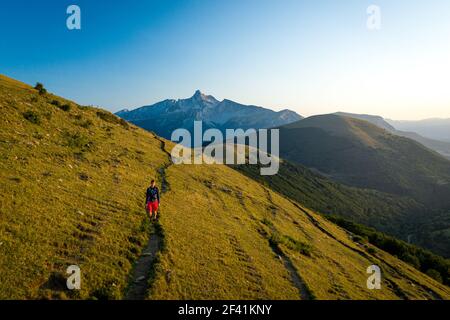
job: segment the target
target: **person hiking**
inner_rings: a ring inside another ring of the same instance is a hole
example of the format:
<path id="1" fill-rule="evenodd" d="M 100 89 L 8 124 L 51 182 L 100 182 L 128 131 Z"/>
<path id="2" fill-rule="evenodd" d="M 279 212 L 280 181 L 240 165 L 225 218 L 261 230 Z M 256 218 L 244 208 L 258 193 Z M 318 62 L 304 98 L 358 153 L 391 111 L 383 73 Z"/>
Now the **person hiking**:
<path id="1" fill-rule="evenodd" d="M 147 188 L 146 195 L 146 208 L 147 212 L 150 216 L 150 219 L 156 220 L 157 218 L 157 214 L 160 202 L 160 196 L 158 187 L 156 187 L 155 180 L 151 180 L 151 183 L 149 188 Z"/>

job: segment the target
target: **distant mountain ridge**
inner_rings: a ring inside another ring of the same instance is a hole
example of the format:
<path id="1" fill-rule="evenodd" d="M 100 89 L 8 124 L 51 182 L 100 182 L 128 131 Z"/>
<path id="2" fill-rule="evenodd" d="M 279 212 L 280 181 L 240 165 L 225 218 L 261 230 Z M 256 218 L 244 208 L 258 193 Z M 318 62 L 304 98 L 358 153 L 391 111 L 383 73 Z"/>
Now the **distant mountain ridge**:
<path id="1" fill-rule="evenodd" d="M 450 159 L 450 140 L 445 142 L 445 139 L 438 140 L 426 137 L 415 131 L 416 130 L 411 130 L 414 126 L 410 127 L 410 131 L 405 131 L 399 130 L 397 126 L 401 126 L 402 121 L 397 121 L 387 120 L 380 116 L 363 114 L 357 114 L 341 112 L 337 112 L 336 115 L 345 116 L 367 121 L 381 128 L 386 130 L 391 133 L 408 138 L 409 138 L 418 142 L 430 149 L 435 151 L 447 158 Z M 445 119 L 436 120 L 440 123 L 445 122 Z M 448 130 L 450 131 L 450 120 Z"/>
<path id="2" fill-rule="evenodd" d="M 450 161 L 431 151 L 415 141 L 398 135 L 366 121 L 352 117 L 334 114 L 309 117 L 303 120 L 280 127 L 280 147 L 281 157 L 314 168 L 340 182 L 358 187 L 369 188 L 401 195 L 413 193 L 434 202 L 438 192 L 450 191 Z M 445 200 L 446 205 L 450 205 L 450 200 Z M 438 197 L 443 200 L 444 193 Z"/>
<path id="3" fill-rule="evenodd" d="M 204 94 L 198 89 L 193 96 L 189 98 L 176 100 L 172 99 L 168 99 L 149 106 L 144 106 L 131 111 L 127 110 L 123 110 L 116 113 L 116 115 L 141 127 L 169 139 L 174 130 L 180 128 L 184 128 L 191 131 L 195 120 L 202 120 L 204 129 L 211 128 L 217 128 L 221 130 L 237 128 L 241 128 L 245 130 L 251 128 L 268 128 L 275 127 L 294 122 L 304 118 L 293 111 L 287 109 L 278 112 L 262 107 L 251 105 L 245 105 L 226 99 L 219 101 L 211 95 Z"/>
<path id="4" fill-rule="evenodd" d="M 431 119 L 426 119 L 417 121 L 413 121 L 395 120 L 386 119 L 387 122 L 394 126 L 398 129 L 404 131 L 412 131 L 417 133 L 424 137 L 436 140 L 443 141 L 450 143 L 450 118 L 444 119 L 433 118 Z"/>

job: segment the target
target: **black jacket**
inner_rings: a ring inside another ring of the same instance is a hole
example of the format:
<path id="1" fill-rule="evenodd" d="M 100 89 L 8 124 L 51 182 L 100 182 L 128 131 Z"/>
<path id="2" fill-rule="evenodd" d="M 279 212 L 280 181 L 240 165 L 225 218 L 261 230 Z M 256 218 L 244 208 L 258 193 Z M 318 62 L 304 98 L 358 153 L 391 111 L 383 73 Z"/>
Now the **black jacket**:
<path id="1" fill-rule="evenodd" d="M 146 192 L 146 203 L 151 202 L 158 201 L 159 204 L 160 200 L 159 190 L 156 186 L 154 187 L 149 187 Z"/>

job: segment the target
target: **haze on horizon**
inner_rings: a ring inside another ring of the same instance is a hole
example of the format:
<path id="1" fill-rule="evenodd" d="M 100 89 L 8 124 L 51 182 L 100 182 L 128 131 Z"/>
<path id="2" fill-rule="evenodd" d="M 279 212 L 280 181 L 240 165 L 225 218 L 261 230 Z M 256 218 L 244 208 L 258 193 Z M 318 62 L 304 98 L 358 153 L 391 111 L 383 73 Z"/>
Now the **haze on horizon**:
<path id="1" fill-rule="evenodd" d="M 293 0 L 280 1 L 260 0 L 203 1 L 199 0 L 147 1 L 130 0 L 125 5 L 109 1 L 76 0 L 71 2 L 44 0 L 33 2 L 19 0 L 0 3 L 0 73 L 33 84 L 39 80 L 51 91 L 84 104 L 100 105 L 112 111 L 148 105 L 169 98 L 188 98 L 198 89 L 219 99 L 227 98 L 241 103 L 258 105 L 278 110 L 289 108 L 304 116 L 340 111 L 380 115 L 389 119 L 412 120 L 431 118 L 450 118 L 450 19 L 450 2 L 446 0 L 419 1 L 351 0 L 341 3 L 330 0 L 307 1 Z M 71 3 L 81 7 L 82 29 L 70 31 L 66 28 L 66 9 Z M 366 27 L 368 6 L 373 4 L 381 7 L 381 30 L 371 31 Z"/>

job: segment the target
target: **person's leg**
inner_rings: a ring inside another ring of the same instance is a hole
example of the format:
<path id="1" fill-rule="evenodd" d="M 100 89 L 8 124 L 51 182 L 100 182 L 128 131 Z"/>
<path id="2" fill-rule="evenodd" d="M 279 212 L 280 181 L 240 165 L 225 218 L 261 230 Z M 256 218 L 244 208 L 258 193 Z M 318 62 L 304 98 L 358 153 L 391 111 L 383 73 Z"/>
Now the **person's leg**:
<path id="1" fill-rule="evenodd" d="M 149 215 L 150 221 L 152 218 L 153 212 L 152 212 L 153 210 L 150 202 L 148 203 L 147 204 L 147 211 Z"/>
<path id="2" fill-rule="evenodd" d="M 157 217 L 159 204 L 156 200 L 153 205 L 154 213 L 154 220 L 157 220 Z"/>

